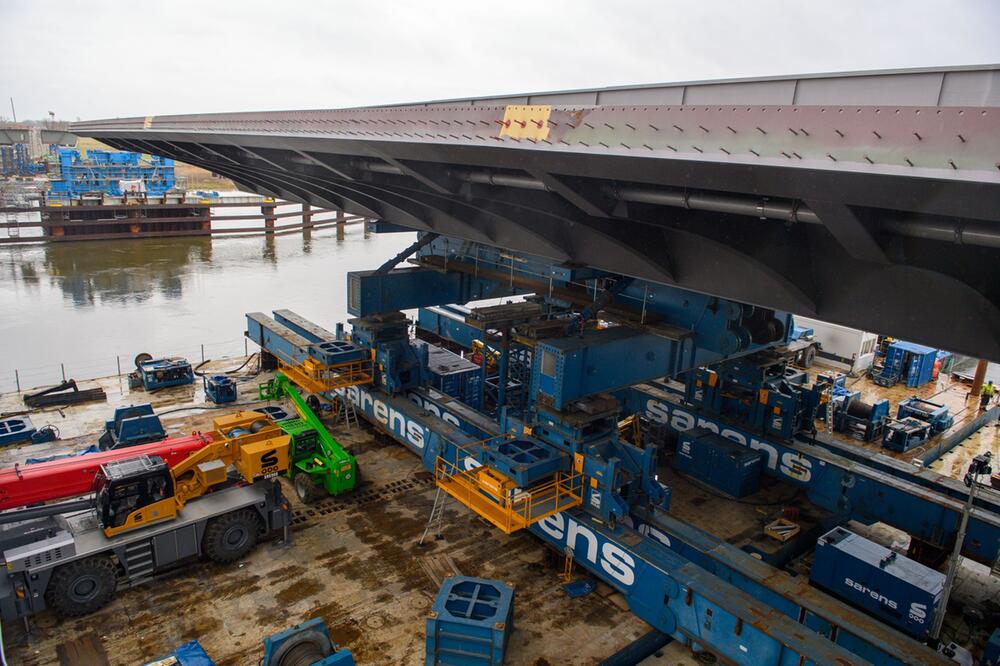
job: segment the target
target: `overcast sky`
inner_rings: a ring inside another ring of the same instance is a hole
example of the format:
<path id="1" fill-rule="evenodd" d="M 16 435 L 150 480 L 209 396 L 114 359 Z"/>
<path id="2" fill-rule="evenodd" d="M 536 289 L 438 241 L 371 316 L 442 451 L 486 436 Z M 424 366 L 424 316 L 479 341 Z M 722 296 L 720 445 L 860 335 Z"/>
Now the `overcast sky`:
<path id="1" fill-rule="evenodd" d="M 13 96 L 19 119 L 42 118 L 51 110 L 64 119 L 224 111 L 338 107 L 530 91 L 700 79 L 1000 62 L 1000 3 L 995 0 L 771 0 L 739 1 L 537 0 L 533 2 L 436 0 L 341 2 L 313 0 L 145 1 L 0 0 L 0 116 L 10 118 L 9 97 Z"/>

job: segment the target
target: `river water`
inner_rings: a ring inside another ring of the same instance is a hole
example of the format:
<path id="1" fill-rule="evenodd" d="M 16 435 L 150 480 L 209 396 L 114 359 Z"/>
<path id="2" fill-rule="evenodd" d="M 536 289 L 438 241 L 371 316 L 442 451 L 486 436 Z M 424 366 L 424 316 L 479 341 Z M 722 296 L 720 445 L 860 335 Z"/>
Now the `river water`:
<path id="1" fill-rule="evenodd" d="M 132 369 L 134 355 L 146 351 L 156 356 L 181 355 L 195 363 L 205 358 L 244 354 L 245 312 L 288 308 L 331 329 L 346 318 L 346 272 L 374 268 L 413 242 L 415 233 L 373 234 L 365 240 L 362 225 L 348 225 L 344 241 L 337 241 L 334 228 L 267 236 L 174 238 L 1 245 L 0 254 L 0 393 L 15 389 L 15 369 L 22 388 L 53 384 L 64 376 L 82 379 L 113 374 Z M 221 214 L 236 214 L 240 209 L 230 209 Z"/>

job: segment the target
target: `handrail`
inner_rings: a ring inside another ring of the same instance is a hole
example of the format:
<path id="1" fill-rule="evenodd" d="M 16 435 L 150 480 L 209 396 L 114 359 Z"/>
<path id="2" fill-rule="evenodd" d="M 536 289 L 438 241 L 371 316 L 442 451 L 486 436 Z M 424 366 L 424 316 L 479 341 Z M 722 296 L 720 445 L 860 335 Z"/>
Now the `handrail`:
<path id="1" fill-rule="evenodd" d="M 527 527 L 547 517 L 582 503 L 583 475 L 578 472 L 557 472 L 553 478 L 524 489 L 518 488 L 512 479 L 491 467 L 482 465 L 468 469 L 461 469 L 458 452 L 467 450 L 472 445 L 456 446 L 456 461 L 449 461 L 438 455 L 435 464 L 435 479 L 439 486 L 462 503 L 508 534 Z"/>

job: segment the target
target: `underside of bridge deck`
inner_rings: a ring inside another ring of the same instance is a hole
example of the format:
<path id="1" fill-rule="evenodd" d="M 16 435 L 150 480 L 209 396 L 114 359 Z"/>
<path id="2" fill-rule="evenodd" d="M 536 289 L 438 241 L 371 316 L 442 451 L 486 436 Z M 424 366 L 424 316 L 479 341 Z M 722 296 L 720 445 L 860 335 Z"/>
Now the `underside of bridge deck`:
<path id="1" fill-rule="evenodd" d="M 146 117 L 75 123 L 73 131 L 123 149 L 166 155 L 225 175 L 252 191 L 339 209 L 411 228 L 533 253 L 904 338 L 1000 362 L 1000 67 L 982 67 L 651 86 L 340 110 Z"/>

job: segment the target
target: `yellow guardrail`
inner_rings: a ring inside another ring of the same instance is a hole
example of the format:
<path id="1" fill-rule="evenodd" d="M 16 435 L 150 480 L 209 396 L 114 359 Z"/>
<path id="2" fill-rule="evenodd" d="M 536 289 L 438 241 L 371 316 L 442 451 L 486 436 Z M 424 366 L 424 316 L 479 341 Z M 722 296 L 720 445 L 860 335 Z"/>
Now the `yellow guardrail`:
<path id="1" fill-rule="evenodd" d="M 281 369 L 292 381 L 306 391 L 312 393 L 321 393 L 357 385 L 371 383 L 373 379 L 373 361 L 368 359 L 330 366 L 309 362 L 298 365 L 289 365 L 281 363 Z"/>
<path id="2" fill-rule="evenodd" d="M 514 481 L 495 469 L 483 465 L 463 470 L 463 461 L 468 458 L 467 451 L 470 447 L 458 447 L 459 454 L 453 462 L 438 456 L 435 466 L 435 478 L 438 486 L 461 503 L 471 509 L 507 534 L 523 529 L 549 516 L 582 504 L 583 476 L 580 472 L 557 472 L 552 479 L 523 489 L 518 487 Z"/>

